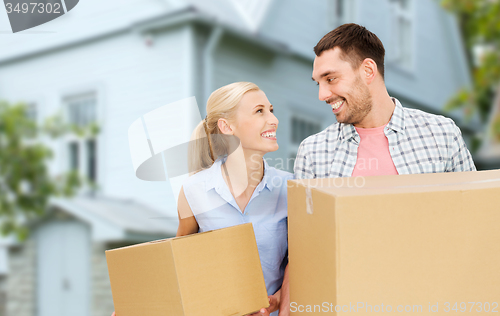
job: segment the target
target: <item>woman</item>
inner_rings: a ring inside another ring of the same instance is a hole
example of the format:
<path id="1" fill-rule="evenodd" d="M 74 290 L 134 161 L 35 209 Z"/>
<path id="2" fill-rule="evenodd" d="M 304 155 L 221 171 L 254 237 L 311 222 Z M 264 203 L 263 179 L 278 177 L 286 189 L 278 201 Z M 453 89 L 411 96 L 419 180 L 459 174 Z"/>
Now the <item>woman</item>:
<path id="1" fill-rule="evenodd" d="M 276 136 L 278 121 L 273 112 L 273 107 L 262 90 L 252 83 L 246 82 L 237 82 L 223 87 L 213 92 L 207 103 L 207 117 L 196 128 L 190 154 L 190 169 L 194 172 L 201 170 L 188 178 L 180 192 L 178 209 L 180 218 L 177 236 L 181 236 L 245 223 L 252 222 L 256 238 L 264 276 L 271 306 L 266 311 L 273 312 L 277 310 L 280 302 L 280 288 L 282 283 L 284 268 L 282 264 L 287 248 L 287 217 L 286 180 L 291 179 L 291 174 L 268 166 L 263 157 L 266 153 L 276 151 L 278 147 Z"/>
<path id="2" fill-rule="evenodd" d="M 292 174 L 270 167 L 263 158 L 266 153 L 276 151 L 278 147 L 276 136 L 278 121 L 273 112 L 273 107 L 262 90 L 251 82 L 236 82 L 220 88 L 212 93 L 207 103 L 207 116 L 195 129 L 189 155 L 189 163 L 192 174 L 184 183 L 179 195 L 178 204 L 179 222 L 177 237 L 251 222 L 253 225 L 270 305 L 254 315 L 278 315 L 278 310 L 284 270 L 283 260 L 287 250 L 287 216 L 286 181 L 292 178 Z"/>

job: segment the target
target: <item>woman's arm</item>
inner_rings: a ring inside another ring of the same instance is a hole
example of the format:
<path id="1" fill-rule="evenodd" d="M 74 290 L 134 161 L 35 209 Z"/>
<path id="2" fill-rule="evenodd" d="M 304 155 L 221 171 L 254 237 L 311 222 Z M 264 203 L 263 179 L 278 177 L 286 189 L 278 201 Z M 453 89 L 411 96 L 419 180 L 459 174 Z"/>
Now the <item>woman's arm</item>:
<path id="1" fill-rule="evenodd" d="M 176 236 L 183 236 L 193 234 L 198 232 L 199 228 L 198 224 L 196 220 L 188 203 L 184 193 L 183 189 L 182 187 L 179 194 L 178 203 L 178 210 L 179 224 Z"/>

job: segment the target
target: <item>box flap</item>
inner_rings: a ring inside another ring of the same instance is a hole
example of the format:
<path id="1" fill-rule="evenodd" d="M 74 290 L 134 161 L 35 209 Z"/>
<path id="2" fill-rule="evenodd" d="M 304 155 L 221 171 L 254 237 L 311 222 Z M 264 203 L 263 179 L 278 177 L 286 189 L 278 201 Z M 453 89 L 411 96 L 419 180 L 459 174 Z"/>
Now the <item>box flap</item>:
<path id="1" fill-rule="evenodd" d="M 442 173 L 386 176 L 356 177 L 291 180 L 289 186 L 297 185 L 310 187 L 335 196 L 359 196 L 374 195 L 392 193 L 412 193 L 436 191 L 477 190 L 488 188 L 500 187 L 500 170 L 488 171 L 460 172 L 452 173 Z"/>

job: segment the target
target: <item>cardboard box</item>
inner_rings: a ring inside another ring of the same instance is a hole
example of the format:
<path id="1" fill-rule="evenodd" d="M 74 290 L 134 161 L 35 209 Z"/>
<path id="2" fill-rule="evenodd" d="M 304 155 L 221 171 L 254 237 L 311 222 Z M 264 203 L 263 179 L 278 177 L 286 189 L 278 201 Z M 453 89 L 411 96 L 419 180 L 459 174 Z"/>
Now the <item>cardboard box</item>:
<path id="1" fill-rule="evenodd" d="M 302 311 L 308 315 L 318 315 L 356 312 L 357 315 L 372 315 L 377 312 L 395 312 L 410 312 L 428 315 L 448 315 L 457 311 L 461 313 L 465 304 L 467 313 L 483 311 L 500 312 L 500 170 L 493 171 L 327 179 L 297 180 L 288 182 L 289 230 L 289 263 L 291 302 L 291 312 Z"/>
<path id="2" fill-rule="evenodd" d="M 181 237 L 155 241 L 107 251 L 106 256 L 116 314 L 120 316 L 195 316 L 206 315 L 223 316 L 244 315 L 257 311 L 261 308 L 269 306 L 267 294 L 252 224 L 245 224 L 227 228 Z"/>

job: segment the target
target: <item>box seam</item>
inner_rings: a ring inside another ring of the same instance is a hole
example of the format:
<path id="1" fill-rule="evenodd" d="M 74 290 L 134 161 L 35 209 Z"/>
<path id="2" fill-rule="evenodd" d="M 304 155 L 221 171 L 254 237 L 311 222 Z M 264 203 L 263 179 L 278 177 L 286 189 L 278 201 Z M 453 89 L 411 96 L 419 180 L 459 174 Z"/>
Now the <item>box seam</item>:
<path id="1" fill-rule="evenodd" d="M 335 202 L 334 203 L 334 210 L 335 230 L 335 234 L 336 240 L 335 245 L 336 249 L 335 253 L 336 269 L 336 280 L 335 285 L 336 289 L 335 298 L 335 303 L 337 306 L 338 302 L 338 298 L 340 279 L 341 270 L 340 253 L 340 233 L 339 229 L 338 212 L 338 200 L 335 196 L 334 198 Z"/>
<path id="2" fill-rule="evenodd" d="M 171 251 L 173 260 L 174 268 L 174 269 L 176 273 L 177 288 L 178 288 L 180 299 L 182 310 L 182 316 L 184 316 L 186 315 L 184 302 L 183 298 L 180 284 L 179 280 L 179 276 L 177 270 L 176 257 L 174 253 L 174 242 L 172 242 L 171 245 Z"/>

